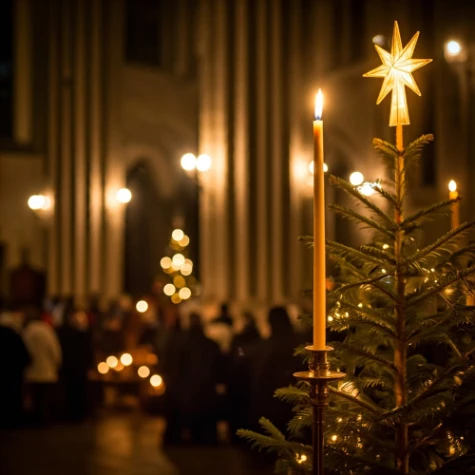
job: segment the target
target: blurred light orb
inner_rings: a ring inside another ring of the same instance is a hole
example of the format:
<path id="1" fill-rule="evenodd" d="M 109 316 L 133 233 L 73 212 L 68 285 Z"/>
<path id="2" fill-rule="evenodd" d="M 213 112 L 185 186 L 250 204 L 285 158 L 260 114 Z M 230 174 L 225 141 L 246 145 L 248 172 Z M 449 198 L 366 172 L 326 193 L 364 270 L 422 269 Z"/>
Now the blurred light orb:
<path id="1" fill-rule="evenodd" d="M 359 191 L 361 194 L 368 197 L 374 194 L 375 192 L 373 185 L 374 184 L 368 183 L 370 182 L 365 182 L 360 186 Z"/>
<path id="2" fill-rule="evenodd" d="M 143 378 L 147 378 L 150 374 L 150 369 L 146 366 L 140 366 L 138 369 L 137 374 L 138 372 L 139 377 Z"/>
<path id="3" fill-rule="evenodd" d="M 178 244 L 182 247 L 186 247 L 188 246 L 190 242 L 190 238 L 186 235 L 184 235 L 183 238 L 178 241 Z"/>
<path id="4" fill-rule="evenodd" d="M 144 313 L 148 310 L 149 306 L 148 304 L 145 300 L 141 300 L 137 302 L 136 306 L 136 310 L 140 313 Z"/>
<path id="5" fill-rule="evenodd" d="M 33 195 L 29 197 L 28 201 L 28 205 L 31 210 L 35 210 L 46 209 L 47 207 L 47 200 L 45 196 L 43 195 Z"/>
<path id="6" fill-rule="evenodd" d="M 208 155 L 204 154 L 200 154 L 202 155 L 199 155 L 196 161 L 196 167 L 198 171 L 203 172 L 204 172 L 210 169 L 211 165 L 211 159 Z"/>
<path id="7" fill-rule="evenodd" d="M 197 159 L 195 155 L 191 153 L 187 153 L 182 156 L 181 161 L 181 165 L 183 169 L 187 171 L 191 171 L 195 169 L 197 165 Z"/>
<path id="8" fill-rule="evenodd" d="M 123 353 L 120 358 L 120 362 L 125 366 L 129 366 L 133 363 L 133 359 L 131 355 L 128 353 Z"/>
<path id="9" fill-rule="evenodd" d="M 446 43 L 446 51 L 448 55 L 453 56 L 457 56 L 461 53 L 462 49 L 462 48 L 461 44 L 457 41 L 455 40 L 451 40 Z"/>
<path id="10" fill-rule="evenodd" d="M 97 369 L 100 374 L 104 375 L 108 373 L 109 371 L 109 367 L 107 363 L 105 362 L 100 362 L 98 365 Z"/>
<path id="11" fill-rule="evenodd" d="M 173 229 L 172 236 L 171 234 L 173 240 L 177 242 L 179 242 L 183 239 L 185 235 L 183 231 L 180 229 L 175 229 L 174 231 Z"/>
<path id="12" fill-rule="evenodd" d="M 308 167 L 309 171 L 311 175 L 314 175 L 314 161 L 311 161 Z M 324 173 L 328 172 L 328 166 L 325 162 L 323 165 L 323 169 Z"/>
<path id="13" fill-rule="evenodd" d="M 176 289 L 174 285 L 170 283 L 169 283 L 165 285 L 163 289 L 164 294 L 168 296 L 172 296 L 175 293 Z"/>
<path id="14" fill-rule="evenodd" d="M 108 356 L 106 360 L 106 364 L 110 367 L 108 368 L 113 368 L 117 367 L 118 363 L 119 363 L 118 359 L 114 356 Z"/>
<path id="15" fill-rule="evenodd" d="M 157 374 L 153 374 L 150 379 L 150 383 L 153 387 L 157 388 L 161 386 L 163 384 L 163 380 L 161 376 Z"/>
<path id="16" fill-rule="evenodd" d="M 178 275 L 174 277 L 173 282 L 176 288 L 180 288 L 185 287 L 186 283 L 185 279 L 180 275 Z"/>
<path id="17" fill-rule="evenodd" d="M 454 180 L 450 180 L 450 181 L 448 185 L 449 191 L 454 192 L 457 190 L 457 185 L 455 181 Z"/>
<path id="18" fill-rule="evenodd" d="M 386 43 L 386 38 L 384 35 L 380 34 L 376 35 L 372 38 L 372 43 L 377 45 L 381 47 L 384 47 Z"/>
<path id="19" fill-rule="evenodd" d="M 184 287 L 179 290 L 179 296 L 182 300 L 186 300 L 190 298 L 191 296 L 191 291 L 188 287 Z"/>
<path id="20" fill-rule="evenodd" d="M 121 203 L 125 204 L 130 202 L 132 198 L 132 194 L 130 190 L 127 188 L 122 188 L 117 191 L 116 196 L 117 200 Z"/>
<path id="21" fill-rule="evenodd" d="M 181 299 L 178 293 L 176 293 L 172 295 L 171 298 L 172 303 L 177 304 L 181 302 Z"/>
<path id="22" fill-rule="evenodd" d="M 179 253 L 178 253 L 174 255 L 172 259 L 172 264 L 177 267 L 180 268 L 185 262 L 185 258 L 183 254 Z"/>
<path id="23" fill-rule="evenodd" d="M 351 174 L 349 178 L 350 183 L 355 186 L 358 186 L 362 184 L 364 180 L 364 175 L 360 172 L 356 171 Z"/>
<path id="24" fill-rule="evenodd" d="M 163 257 L 162 258 L 160 261 L 160 265 L 161 265 L 163 269 L 168 269 L 170 268 L 172 264 L 172 260 L 167 256 Z"/>
<path id="25" fill-rule="evenodd" d="M 188 264 L 190 263 L 185 262 L 181 267 L 180 271 L 183 276 L 189 276 L 192 272 L 192 265 Z"/>

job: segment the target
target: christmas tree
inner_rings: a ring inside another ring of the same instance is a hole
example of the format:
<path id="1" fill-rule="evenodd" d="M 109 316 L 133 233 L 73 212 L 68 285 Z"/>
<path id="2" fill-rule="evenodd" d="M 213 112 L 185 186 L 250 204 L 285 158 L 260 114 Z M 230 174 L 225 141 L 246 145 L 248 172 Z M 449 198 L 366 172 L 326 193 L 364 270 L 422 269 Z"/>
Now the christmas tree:
<path id="1" fill-rule="evenodd" d="M 417 39 L 417 35 L 403 48 L 396 23 L 391 53 L 376 47 L 384 64 L 366 75 L 385 78 L 378 103 L 392 90 L 393 95 L 390 124 L 396 126 L 396 146 L 377 138 L 373 142 L 375 150 L 387 166 L 390 178 L 373 183 L 373 195 L 337 177 L 331 177 L 332 183 L 351 196 L 360 206 L 355 208 L 335 204 L 331 206 L 337 214 L 372 230 L 373 236 L 370 242 L 357 248 L 334 242 L 327 242 L 327 254 L 339 270 L 335 288 L 328 297 L 328 328 L 339 340 L 332 343 L 332 366 L 346 372 L 346 378 L 330 387 L 330 402 L 325 419 L 325 466 L 328 474 L 420 474 L 455 475 L 475 473 L 474 430 L 475 426 L 474 369 L 474 308 L 465 304 L 472 290 L 470 278 L 475 272 L 473 263 L 475 244 L 465 242 L 475 223 L 464 223 L 428 242 L 427 226 L 449 214 L 456 200 L 449 199 L 413 213 L 408 213 L 406 192 L 408 175 L 417 164 L 425 147 L 434 139 L 425 134 L 404 148 L 402 126 L 409 123 L 404 85 L 419 91 L 410 73 L 429 61 L 411 59 Z M 260 419 L 264 434 L 241 430 L 240 435 L 250 440 L 255 446 L 277 454 L 277 471 L 284 473 L 310 473 L 312 468 L 312 451 L 309 434 L 312 421 L 312 408 L 307 383 L 299 383 L 294 386 L 277 390 L 276 397 L 294 405 L 295 415 L 288 423 L 288 434 L 282 434 L 268 420 Z"/>
<path id="2" fill-rule="evenodd" d="M 188 253 L 190 238 L 180 229 L 175 229 L 172 233 L 168 244 L 167 255 L 162 258 L 160 262 L 161 267 L 164 274 L 159 278 L 164 295 L 168 296 L 173 304 L 178 304 L 183 301 L 189 299 L 195 293 L 197 282 L 193 274 L 193 261 L 188 257 Z"/>

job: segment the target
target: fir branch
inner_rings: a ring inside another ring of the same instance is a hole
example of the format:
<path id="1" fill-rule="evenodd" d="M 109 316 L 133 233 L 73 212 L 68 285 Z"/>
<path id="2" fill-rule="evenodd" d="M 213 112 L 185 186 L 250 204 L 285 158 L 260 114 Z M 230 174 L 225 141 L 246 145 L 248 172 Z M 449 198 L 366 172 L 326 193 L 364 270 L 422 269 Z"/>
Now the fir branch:
<path id="1" fill-rule="evenodd" d="M 450 214 L 450 207 L 454 200 L 446 200 L 435 204 L 425 209 L 421 209 L 412 215 L 403 220 L 401 227 L 407 232 L 417 227 L 420 227 L 424 222 L 437 217 L 440 211 L 446 209 L 447 212 L 442 214 L 446 215 Z"/>
<path id="2" fill-rule="evenodd" d="M 284 388 L 280 388 L 275 391 L 274 396 L 284 402 L 295 405 L 296 404 L 302 404 L 306 403 L 310 400 L 308 392 L 295 386 L 288 386 Z"/>
<path id="3" fill-rule="evenodd" d="M 456 271 L 450 274 L 443 280 L 437 285 L 429 288 L 425 291 L 421 293 L 414 297 L 410 296 L 406 302 L 407 306 L 406 308 L 413 306 L 422 301 L 428 298 L 433 295 L 437 294 L 446 288 L 465 277 L 475 273 L 475 265 L 461 271 Z"/>
<path id="4" fill-rule="evenodd" d="M 339 390 L 329 385 L 329 390 L 334 396 L 342 398 L 362 408 L 367 410 L 373 414 L 377 415 L 381 415 L 383 413 L 382 409 L 372 403 L 362 401 L 362 400 L 347 393 Z"/>
<path id="5" fill-rule="evenodd" d="M 334 342 L 334 348 L 341 350 L 343 349 L 357 355 L 362 356 L 372 361 L 376 362 L 380 364 L 390 371 L 393 375 L 397 375 L 397 369 L 392 361 L 386 359 L 382 357 L 376 355 L 368 351 L 343 342 Z"/>
<path id="6" fill-rule="evenodd" d="M 330 253 L 337 253 L 341 256 L 355 262 L 370 261 L 375 264 L 382 265 L 386 264 L 387 262 L 375 256 L 371 253 L 367 251 L 367 248 L 359 250 L 349 246 L 339 243 L 335 241 L 327 241 L 327 247 Z"/>
<path id="7" fill-rule="evenodd" d="M 419 159 L 422 153 L 423 147 L 429 144 L 434 141 L 434 134 L 424 134 L 419 137 L 412 142 L 405 148 L 404 153 L 404 158 L 410 160 Z"/>
<path id="8" fill-rule="evenodd" d="M 394 233 L 393 229 L 383 226 L 373 219 L 362 215 L 358 213 L 352 209 L 343 205 L 333 203 L 328 207 L 336 213 L 350 220 L 365 224 L 374 229 L 385 235 L 390 239 L 394 239 Z"/>
<path id="9" fill-rule="evenodd" d="M 449 231 L 431 244 L 413 254 L 403 261 L 402 265 L 407 265 L 411 264 L 415 262 L 419 262 L 424 258 L 430 256 L 430 254 L 439 251 L 443 245 L 448 243 L 452 240 L 456 238 L 460 238 L 462 234 L 475 225 L 475 223 L 467 223 L 469 222 L 463 224 L 457 228 Z"/>
<path id="10" fill-rule="evenodd" d="M 379 207 L 374 203 L 363 195 L 350 183 L 334 175 L 331 175 L 330 179 L 332 183 L 342 189 L 362 203 L 370 210 L 376 215 L 380 217 L 386 224 L 387 228 L 393 231 L 397 230 L 396 229 L 396 224 L 394 220 L 388 215 Z"/>

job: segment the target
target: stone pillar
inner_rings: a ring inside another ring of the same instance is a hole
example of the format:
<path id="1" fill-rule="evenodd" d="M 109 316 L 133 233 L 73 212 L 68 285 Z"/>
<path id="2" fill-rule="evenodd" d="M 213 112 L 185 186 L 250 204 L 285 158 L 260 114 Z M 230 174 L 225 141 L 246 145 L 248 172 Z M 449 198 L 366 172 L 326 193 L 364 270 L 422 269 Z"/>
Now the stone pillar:
<path id="1" fill-rule="evenodd" d="M 249 218 L 248 214 L 249 202 L 249 163 L 248 116 L 249 112 L 248 97 L 248 69 L 249 65 L 248 46 L 248 18 L 249 0 L 236 0 L 235 5 L 235 29 L 238 33 L 235 39 L 235 65 L 236 69 L 234 95 L 235 108 L 234 127 L 234 136 L 235 140 L 234 151 L 234 164 L 235 222 L 234 229 L 236 234 L 235 247 L 235 256 L 233 260 L 235 264 L 235 297 L 238 303 L 246 304 L 250 297 L 250 280 L 249 269 L 250 265 L 249 244 Z"/>
<path id="2" fill-rule="evenodd" d="M 66 1 L 61 4 L 62 8 L 60 12 L 61 18 L 60 35 L 61 53 L 61 82 L 59 128 L 59 140 L 60 144 L 58 165 L 60 172 L 58 195 L 56 205 L 58 209 L 61 240 L 60 245 L 60 261 L 61 265 L 60 284 L 60 294 L 65 295 L 73 295 L 73 271 L 72 267 L 73 245 L 73 228 L 72 213 L 73 209 L 72 192 L 72 158 L 72 125 L 71 121 L 72 113 L 72 30 L 72 7 L 70 2 Z"/>
<path id="3" fill-rule="evenodd" d="M 82 2 L 77 2 L 74 6 L 75 35 L 74 50 L 74 168 L 74 193 L 72 198 L 74 202 L 74 255 L 73 262 L 74 284 L 74 295 L 77 303 L 84 303 L 87 296 L 86 285 L 86 269 L 87 261 L 86 250 L 87 202 L 86 175 L 87 171 L 86 154 L 86 131 L 87 123 L 85 106 L 87 101 L 86 90 L 86 11 Z"/>
<path id="4" fill-rule="evenodd" d="M 104 265 L 105 277 L 103 297 L 107 300 L 117 297 L 123 288 L 124 234 L 124 206 L 118 204 L 115 197 L 116 191 L 125 185 L 125 179 L 122 160 L 123 155 L 121 151 L 121 87 L 120 68 L 122 59 L 123 21 L 122 2 L 110 2 L 106 17 L 107 21 L 105 42 L 107 54 L 105 68 L 106 66 L 106 124 L 105 135 L 106 139 L 105 166 L 104 174 L 105 178 L 106 207 L 105 214 L 105 261 Z"/>
<path id="5" fill-rule="evenodd" d="M 260 1 L 255 3 L 256 13 L 256 50 L 255 63 L 252 67 L 256 68 L 256 119 L 255 123 L 256 129 L 256 153 L 254 157 L 257 161 L 256 174 L 256 182 L 257 186 L 256 195 L 257 200 L 256 205 L 257 211 L 256 234 L 255 239 L 257 250 L 255 271 L 257 275 L 257 298 L 259 303 L 266 303 L 269 297 L 270 277 L 269 268 L 270 262 L 269 221 L 269 179 L 268 160 L 269 156 L 268 141 L 268 119 L 267 110 L 268 104 L 269 70 L 267 62 L 269 56 L 267 37 L 267 11 L 265 2 Z"/>
<path id="6" fill-rule="evenodd" d="M 33 105 L 32 84 L 33 79 L 32 56 L 32 43 L 31 5 L 30 0 L 17 0 L 13 2 L 14 8 L 15 37 L 13 42 L 14 48 L 14 125 L 13 129 L 15 142 L 22 145 L 29 145 L 32 140 L 32 109 Z"/>
<path id="7" fill-rule="evenodd" d="M 89 157 L 90 161 L 89 172 L 89 232 L 87 238 L 89 250 L 89 262 L 88 291 L 92 294 L 100 294 L 103 285 L 104 263 L 103 232 L 104 198 L 104 194 L 102 186 L 103 172 L 102 158 L 103 128 L 103 110 L 101 106 L 103 95 L 102 87 L 103 63 L 104 59 L 102 53 L 102 25 L 103 5 L 101 1 L 93 1 L 92 5 L 91 20 L 91 38 L 89 71 L 90 91 L 89 121 L 90 127 L 90 146 Z"/>
<path id="8" fill-rule="evenodd" d="M 50 14 L 49 23 L 49 43 L 48 98 L 48 121 L 47 156 L 50 186 L 53 191 L 53 214 L 48 231 L 48 274 L 47 283 L 49 295 L 59 295 L 60 291 L 60 267 L 59 244 L 60 240 L 59 233 L 59 217 L 58 212 L 59 190 L 58 185 L 59 181 L 58 166 L 59 157 L 58 148 L 58 109 L 59 97 L 58 93 L 59 89 L 59 49 L 58 32 L 59 28 L 58 21 L 58 12 L 53 6 L 54 0 L 51 0 L 49 7 Z"/>

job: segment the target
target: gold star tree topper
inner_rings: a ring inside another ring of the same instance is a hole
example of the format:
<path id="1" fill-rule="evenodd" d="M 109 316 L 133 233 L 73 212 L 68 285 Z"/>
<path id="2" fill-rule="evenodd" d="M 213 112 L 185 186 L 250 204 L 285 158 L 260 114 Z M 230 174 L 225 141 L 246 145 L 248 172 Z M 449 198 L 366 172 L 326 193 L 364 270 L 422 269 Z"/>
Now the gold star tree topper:
<path id="1" fill-rule="evenodd" d="M 397 21 L 394 24 L 394 28 L 391 49 L 390 53 L 379 46 L 375 44 L 375 48 L 379 55 L 383 64 L 365 74 L 364 77 L 371 77 L 384 78 L 380 93 L 376 103 L 379 104 L 392 91 L 390 118 L 389 126 L 406 125 L 410 124 L 408 108 L 405 87 L 406 85 L 421 97 L 421 93 L 411 73 L 432 61 L 432 59 L 413 59 L 412 57 L 419 35 L 419 31 L 414 35 L 407 45 L 403 48 Z"/>

